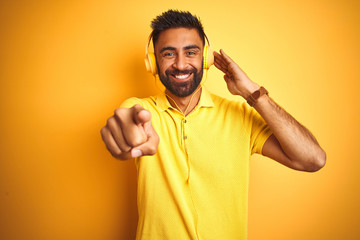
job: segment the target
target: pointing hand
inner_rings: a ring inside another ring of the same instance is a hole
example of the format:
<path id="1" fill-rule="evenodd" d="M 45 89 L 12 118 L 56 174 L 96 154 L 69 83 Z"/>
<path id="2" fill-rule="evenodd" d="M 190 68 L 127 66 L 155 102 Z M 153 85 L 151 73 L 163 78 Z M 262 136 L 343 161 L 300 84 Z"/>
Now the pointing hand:
<path id="1" fill-rule="evenodd" d="M 119 108 L 114 111 L 114 115 L 109 118 L 106 125 L 101 130 L 101 136 L 109 152 L 116 158 L 124 160 L 145 155 L 154 155 L 157 151 L 159 142 L 159 138 L 151 123 L 151 113 L 138 104 L 130 108 Z"/>

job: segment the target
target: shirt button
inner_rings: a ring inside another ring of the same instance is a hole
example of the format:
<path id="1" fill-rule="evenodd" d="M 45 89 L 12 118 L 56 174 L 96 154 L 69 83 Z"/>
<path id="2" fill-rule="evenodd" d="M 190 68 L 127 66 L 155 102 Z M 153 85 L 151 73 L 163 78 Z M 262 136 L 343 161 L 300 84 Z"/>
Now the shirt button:
<path id="1" fill-rule="evenodd" d="M 187 120 L 185 118 L 184 123 L 187 123 Z"/>
<path id="2" fill-rule="evenodd" d="M 183 139 L 186 140 L 187 138 L 187 136 L 183 136 Z"/>

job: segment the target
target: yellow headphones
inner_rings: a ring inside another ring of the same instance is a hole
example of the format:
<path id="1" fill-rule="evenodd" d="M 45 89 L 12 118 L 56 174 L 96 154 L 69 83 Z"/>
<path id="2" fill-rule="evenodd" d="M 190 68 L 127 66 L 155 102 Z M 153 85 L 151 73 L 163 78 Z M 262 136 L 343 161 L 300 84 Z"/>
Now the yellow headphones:
<path id="1" fill-rule="evenodd" d="M 153 37 L 153 33 L 151 33 L 148 40 L 146 47 L 145 65 L 148 72 L 155 76 L 158 72 L 157 70 L 155 54 L 153 52 L 149 52 L 149 47 L 152 37 Z M 214 58 L 213 53 L 210 47 L 210 43 L 206 35 L 204 35 L 206 39 L 205 45 L 203 51 L 203 69 L 209 70 L 210 66 L 214 64 Z"/>

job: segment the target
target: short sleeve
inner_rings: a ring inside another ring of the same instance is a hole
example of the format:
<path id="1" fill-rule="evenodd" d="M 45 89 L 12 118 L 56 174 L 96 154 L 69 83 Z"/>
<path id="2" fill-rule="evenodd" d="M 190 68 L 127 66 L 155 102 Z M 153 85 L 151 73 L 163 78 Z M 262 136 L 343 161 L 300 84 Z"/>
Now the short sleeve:
<path id="1" fill-rule="evenodd" d="M 138 104 L 144 107 L 142 102 L 141 99 L 134 97 L 127 99 L 119 106 L 122 108 L 130 108 L 137 104 Z"/>
<path id="2" fill-rule="evenodd" d="M 249 126 L 251 127 L 250 136 L 250 142 L 251 154 L 257 153 L 261 155 L 263 146 L 266 141 L 270 136 L 272 132 L 268 126 L 265 121 L 258 112 L 254 109 L 247 106 L 249 113 Z"/>

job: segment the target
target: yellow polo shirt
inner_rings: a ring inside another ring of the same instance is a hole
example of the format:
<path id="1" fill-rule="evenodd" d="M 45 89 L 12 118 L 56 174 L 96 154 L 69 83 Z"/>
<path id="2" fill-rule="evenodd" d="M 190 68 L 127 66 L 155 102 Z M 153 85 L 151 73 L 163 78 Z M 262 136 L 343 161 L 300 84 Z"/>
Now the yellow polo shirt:
<path id="1" fill-rule="evenodd" d="M 131 107 L 136 104 L 140 104 L 152 114 L 152 124 L 160 138 L 158 150 L 154 156 L 145 156 L 135 159 L 138 172 L 138 205 L 139 217 L 136 240 L 185 240 L 189 239 L 206 240 L 212 239 L 217 240 L 243 240 L 247 238 L 247 216 L 248 200 L 249 160 L 252 153 L 261 153 L 263 145 L 271 132 L 259 114 L 245 103 L 228 100 L 212 94 L 203 89 L 198 104 L 192 112 L 186 117 L 171 106 L 164 94 L 143 99 L 131 98 L 122 103 L 122 107 Z"/>

